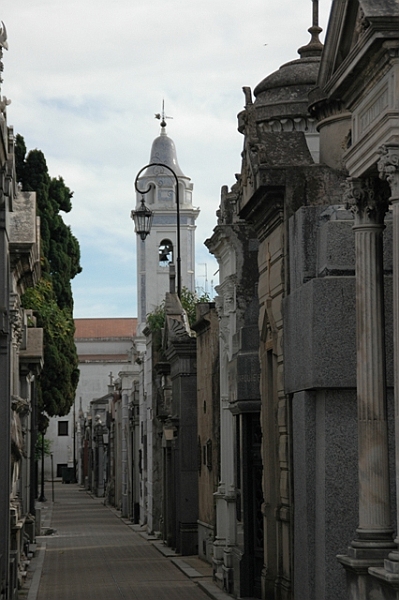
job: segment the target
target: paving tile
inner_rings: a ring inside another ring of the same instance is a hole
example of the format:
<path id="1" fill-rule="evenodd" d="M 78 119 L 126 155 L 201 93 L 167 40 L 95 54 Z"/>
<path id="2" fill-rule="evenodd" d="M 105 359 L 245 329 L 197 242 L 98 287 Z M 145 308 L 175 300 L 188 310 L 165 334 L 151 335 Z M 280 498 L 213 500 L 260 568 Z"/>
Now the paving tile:
<path id="1" fill-rule="evenodd" d="M 74 484 L 55 484 L 55 501 L 52 506 L 51 528 L 55 530 L 54 534 L 38 539 L 45 540 L 46 549 L 36 600 L 209 600 L 210 593 L 200 588 L 195 580 L 190 579 L 188 571 L 194 571 L 193 566 L 201 568 L 201 561 L 190 565 L 186 574 L 178 569 L 170 558 L 161 554 L 151 542 L 147 540 L 125 520 L 120 518 L 117 512 L 106 507 L 100 500 L 91 496 Z"/>

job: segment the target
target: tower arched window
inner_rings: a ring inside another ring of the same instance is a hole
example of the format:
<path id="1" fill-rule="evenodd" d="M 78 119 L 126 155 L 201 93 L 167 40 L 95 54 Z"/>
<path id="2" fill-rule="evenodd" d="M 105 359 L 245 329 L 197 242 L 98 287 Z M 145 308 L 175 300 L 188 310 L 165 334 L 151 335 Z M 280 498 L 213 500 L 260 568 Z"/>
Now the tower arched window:
<path id="1" fill-rule="evenodd" d="M 159 267 L 168 267 L 173 261 L 173 245 L 171 241 L 167 239 L 163 239 L 159 246 Z"/>

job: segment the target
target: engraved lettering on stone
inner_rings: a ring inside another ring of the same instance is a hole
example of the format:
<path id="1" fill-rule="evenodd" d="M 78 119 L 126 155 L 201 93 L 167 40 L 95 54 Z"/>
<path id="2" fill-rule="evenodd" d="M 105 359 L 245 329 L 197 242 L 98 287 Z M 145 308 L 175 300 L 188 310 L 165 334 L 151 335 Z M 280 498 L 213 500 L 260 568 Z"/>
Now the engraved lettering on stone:
<path id="1" fill-rule="evenodd" d="M 362 134 L 376 119 L 380 117 L 382 112 L 389 106 L 389 99 L 388 88 L 386 87 L 376 100 L 364 111 L 359 115 L 359 133 Z"/>

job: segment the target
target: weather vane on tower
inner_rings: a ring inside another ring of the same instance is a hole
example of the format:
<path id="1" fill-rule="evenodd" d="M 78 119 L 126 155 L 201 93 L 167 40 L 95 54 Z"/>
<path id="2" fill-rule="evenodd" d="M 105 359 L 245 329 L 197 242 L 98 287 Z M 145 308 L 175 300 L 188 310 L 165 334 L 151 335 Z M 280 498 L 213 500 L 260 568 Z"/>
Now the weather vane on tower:
<path id="1" fill-rule="evenodd" d="M 155 114 L 155 118 L 161 120 L 161 127 L 166 127 L 166 123 L 165 119 L 173 119 L 173 117 L 165 115 L 164 104 L 164 99 L 162 102 L 162 113 L 157 113 Z"/>

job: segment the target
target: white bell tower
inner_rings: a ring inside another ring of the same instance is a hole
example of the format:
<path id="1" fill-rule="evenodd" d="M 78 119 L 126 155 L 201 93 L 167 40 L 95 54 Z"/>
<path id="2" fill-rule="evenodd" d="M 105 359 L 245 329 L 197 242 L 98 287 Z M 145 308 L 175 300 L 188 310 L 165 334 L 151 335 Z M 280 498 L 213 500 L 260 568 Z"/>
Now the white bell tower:
<path id="1" fill-rule="evenodd" d="M 159 166 L 149 166 L 137 180 L 137 188 L 144 191 L 150 189 L 149 193 L 142 194 L 136 191 L 136 210 L 140 205 L 143 196 L 146 206 L 154 213 L 150 234 L 143 240 L 137 235 L 137 293 L 138 327 L 141 331 L 146 320 L 146 315 L 160 305 L 169 289 L 169 265 L 177 261 L 177 217 L 175 187 L 175 179 L 170 171 Z M 153 141 L 149 164 L 156 163 L 169 167 L 177 176 L 179 188 L 181 266 L 182 287 L 186 287 L 191 291 L 195 291 L 195 222 L 199 214 L 199 209 L 192 206 L 192 198 L 193 185 L 189 177 L 185 176 L 178 163 L 174 141 L 167 136 L 164 112 L 162 115 L 160 135 Z"/>

